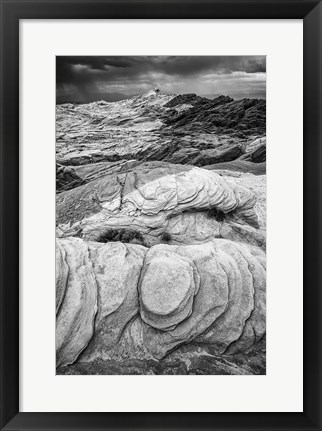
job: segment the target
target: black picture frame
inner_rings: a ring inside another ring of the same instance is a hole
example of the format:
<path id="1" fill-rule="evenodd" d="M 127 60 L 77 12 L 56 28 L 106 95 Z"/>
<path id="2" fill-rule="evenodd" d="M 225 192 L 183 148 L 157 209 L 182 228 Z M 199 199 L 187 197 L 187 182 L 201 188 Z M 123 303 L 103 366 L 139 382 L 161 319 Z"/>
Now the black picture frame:
<path id="1" fill-rule="evenodd" d="M 1 207 L 0 223 L 1 227 L 1 341 L 1 430 L 205 430 L 321 430 L 322 399 L 321 334 L 321 217 L 321 103 L 322 3 L 315 0 L 212 0 L 134 1 L 46 0 L 1 0 Z M 98 18 L 195 19 L 303 19 L 304 27 L 304 395 L 304 413 L 51 413 L 19 413 L 19 158 L 19 19 L 94 19 Z"/>

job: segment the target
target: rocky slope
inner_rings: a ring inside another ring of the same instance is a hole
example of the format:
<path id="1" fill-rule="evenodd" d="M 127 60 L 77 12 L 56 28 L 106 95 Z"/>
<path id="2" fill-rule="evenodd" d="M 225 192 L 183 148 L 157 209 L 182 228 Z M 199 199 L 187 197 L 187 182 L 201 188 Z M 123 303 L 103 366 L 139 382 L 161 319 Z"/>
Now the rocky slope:
<path id="1" fill-rule="evenodd" d="M 65 374 L 265 374 L 266 196 L 266 174 L 265 101 L 245 99 L 237 102 L 223 95 L 212 100 L 194 95 L 164 95 L 158 89 L 119 103 L 96 102 L 86 105 L 57 105 L 56 231 L 57 235 L 56 264 L 56 327 L 57 373 Z"/>
<path id="2" fill-rule="evenodd" d="M 228 97 L 219 97 L 213 100 L 199 97 L 195 95 L 181 96 L 161 94 L 158 89 L 143 95 L 119 102 L 110 103 L 102 101 L 86 105 L 58 104 L 56 112 L 56 143 L 57 163 L 63 165 L 81 165 L 100 162 L 113 162 L 123 160 L 160 161 L 201 166 L 239 159 L 260 146 L 266 148 L 265 128 L 266 114 L 266 102 L 258 99 L 246 99 L 235 101 Z M 246 159 L 256 163 L 265 161 L 265 153 L 254 159 Z"/>

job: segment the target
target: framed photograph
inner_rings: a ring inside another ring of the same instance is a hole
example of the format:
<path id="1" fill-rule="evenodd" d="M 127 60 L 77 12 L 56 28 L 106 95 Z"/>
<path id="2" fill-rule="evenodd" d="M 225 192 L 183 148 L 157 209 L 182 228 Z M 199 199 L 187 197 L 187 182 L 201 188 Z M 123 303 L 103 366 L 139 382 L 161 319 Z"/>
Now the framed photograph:
<path id="1" fill-rule="evenodd" d="M 1 0 L 1 430 L 49 429 L 54 430 L 258 429 L 321 430 L 321 233 L 320 229 L 321 183 L 321 1 L 171 1 L 17 1 Z"/>

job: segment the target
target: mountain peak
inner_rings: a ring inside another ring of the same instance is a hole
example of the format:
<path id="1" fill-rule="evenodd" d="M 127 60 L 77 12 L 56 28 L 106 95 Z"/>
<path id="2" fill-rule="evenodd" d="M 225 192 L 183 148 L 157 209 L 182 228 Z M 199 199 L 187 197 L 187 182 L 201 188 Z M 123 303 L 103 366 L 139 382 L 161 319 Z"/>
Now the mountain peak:
<path id="1" fill-rule="evenodd" d="M 159 88 L 154 88 L 156 89 L 153 89 L 144 94 L 143 96 L 148 97 L 155 97 L 161 94 L 161 92 Z"/>

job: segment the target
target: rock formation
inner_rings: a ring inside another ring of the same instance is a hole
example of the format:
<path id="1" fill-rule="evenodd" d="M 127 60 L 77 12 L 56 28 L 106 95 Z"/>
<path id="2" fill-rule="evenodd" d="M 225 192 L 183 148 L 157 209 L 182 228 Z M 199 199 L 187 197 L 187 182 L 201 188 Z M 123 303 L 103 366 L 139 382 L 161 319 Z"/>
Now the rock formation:
<path id="1" fill-rule="evenodd" d="M 56 136 L 57 162 L 66 166 L 76 166 L 102 162 L 114 162 L 122 160 L 163 161 L 174 163 L 203 165 L 230 161 L 238 159 L 244 155 L 253 144 L 254 151 L 261 140 L 265 141 L 266 101 L 256 99 L 246 99 L 235 101 L 227 96 L 221 96 L 212 100 L 191 94 L 185 95 L 166 95 L 158 91 L 153 90 L 143 95 L 119 102 L 109 103 L 103 101 L 82 105 L 66 104 L 57 106 L 56 119 Z M 198 156 L 208 150 L 214 161 L 206 160 L 207 152 L 202 160 Z M 262 155 L 259 161 L 264 161 Z M 266 150 L 266 141 L 263 146 Z"/>
<path id="2" fill-rule="evenodd" d="M 193 94 L 165 95 L 157 88 L 145 94 L 124 101 L 110 103 L 103 101 L 82 105 L 66 104 L 57 106 L 56 152 L 57 156 L 56 187 L 56 338 L 57 370 L 59 374 L 265 374 L 266 292 L 266 142 L 265 133 L 266 101 L 254 99 L 233 100 L 226 95 L 210 99 Z"/>
<path id="3" fill-rule="evenodd" d="M 176 348 L 192 341 L 211 348 L 218 354 L 245 352 L 263 337 L 265 332 L 265 254 L 260 249 L 221 239 L 199 245 L 181 246 L 159 245 L 148 248 L 133 244 L 85 242 L 78 238 L 57 239 L 57 271 L 59 283 L 57 288 L 60 304 L 57 313 L 57 364 L 61 366 L 73 364 L 78 358 L 82 363 L 93 362 L 98 358 L 123 360 L 129 356 L 136 360 L 150 359 L 155 360 L 163 359 Z"/>

